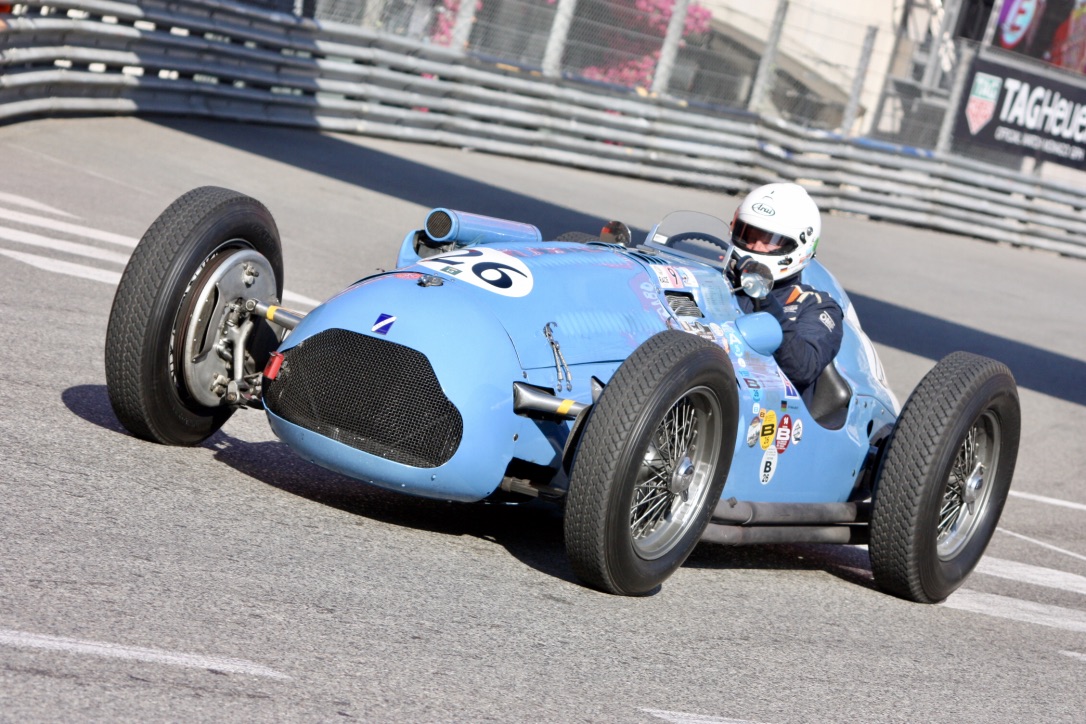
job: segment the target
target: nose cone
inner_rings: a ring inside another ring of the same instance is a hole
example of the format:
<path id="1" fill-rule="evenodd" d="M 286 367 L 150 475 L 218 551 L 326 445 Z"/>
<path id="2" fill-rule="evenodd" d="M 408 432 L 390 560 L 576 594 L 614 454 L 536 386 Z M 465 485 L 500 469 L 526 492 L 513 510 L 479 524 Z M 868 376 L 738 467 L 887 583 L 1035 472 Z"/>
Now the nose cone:
<path id="1" fill-rule="evenodd" d="M 274 431 L 305 458 L 357 478 L 396 490 L 442 499 L 477 500 L 489 495 L 498 486 L 512 456 L 512 431 L 519 421 L 512 411 L 512 383 L 523 375 L 509 336 L 495 317 L 453 284 L 426 286 L 418 273 L 392 273 L 362 281 L 316 309 L 289 335 L 280 349 L 285 358 L 276 379 L 268 383 L 264 398 Z"/>

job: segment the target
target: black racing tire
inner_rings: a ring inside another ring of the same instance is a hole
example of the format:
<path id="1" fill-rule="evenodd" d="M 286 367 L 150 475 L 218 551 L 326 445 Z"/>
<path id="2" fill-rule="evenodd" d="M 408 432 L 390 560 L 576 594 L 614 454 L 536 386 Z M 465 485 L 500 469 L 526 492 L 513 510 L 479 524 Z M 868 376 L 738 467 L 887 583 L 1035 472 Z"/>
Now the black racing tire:
<path id="1" fill-rule="evenodd" d="M 738 414 L 737 386 L 732 364 L 723 349 L 693 335 L 668 329 L 647 340 L 620 366 L 592 408 L 575 455 L 565 505 L 564 531 L 567 553 L 577 576 L 592 587 L 618 595 L 645 595 L 654 592 L 686 559 L 702 535 L 725 484 L 734 451 Z M 679 423 L 685 423 L 687 432 L 682 434 Z"/>
<path id="2" fill-rule="evenodd" d="M 875 583 L 886 592 L 917 603 L 939 603 L 957 589 L 980 560 L 997 525 L 1012 481 L 1019 443 L 1021 416 L 1016 383 L 1008 368 L 993 359 L 957 351 L 941 360 L 922 380 L 905 405 L 890 438 L 875 483 L 869 548 Z"/>
<path id="3" fill-rule="evenodd" d="M 186 385 L 184 367 L 173 353 L 194 314 L 194 302 L 212 274 L 238 252 L 252 250 L 260 254 L 274 275 L 274 304 L 283 292 L 283 258 L 278 231 L 270 212 L 257 200 L 225 188 L 199 187 L 179 197 L 151 225 L 135 249 L 119 283 L 109 319 L 105 347 L 105 369 L 110 402 L 121 424 L 138 438 L 163 444 L 184 446 L 198 444 L 219 429 L 236 409 L 236 405 L 207 405 L 195 399 Z M 268 323 L 260 320 L 247 345 L 246 370 L 261 370 L 278 337 Z M 265 279 L 260 285 L 267 288 L 273 283 Z"/>
<path id="4" fill-rule="evenodd" d="M 596 242 L 600 241 L 599 236 L 584 232 L 576 231 L 570 231 L 560 234 L 556 239 L 556 241 L 581 243 Z"/>

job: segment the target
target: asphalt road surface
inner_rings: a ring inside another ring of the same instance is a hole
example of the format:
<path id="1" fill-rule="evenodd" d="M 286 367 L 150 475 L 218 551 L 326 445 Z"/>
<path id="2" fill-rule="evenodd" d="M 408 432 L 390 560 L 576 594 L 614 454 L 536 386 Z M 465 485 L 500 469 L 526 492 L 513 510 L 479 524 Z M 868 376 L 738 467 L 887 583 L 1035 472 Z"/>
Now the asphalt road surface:
<path id="1" fill-rule="evenodd" d="M 380 492 L 301 461 L 274 438 L 259 411 L 242 411 L 202 446 L 182 450 L 145 443 L 125 433 L 110 410 L 103 371 L 103 338 L 116 282 L 135 241 L 175 196 L 205 183 L 235 188 L 261 199 L 275 214 L 284 240 L 288 302 L 303 308 L 393 261 L 400 239 L 436 205 L 535 222 L 549 237 L 568 230 L 596 231 L 605 219 L 618 218 L 643 231 L 668 211 L 685 208 L 729 216 L 736 202 L 717 194 L 450 149 L 281 129 L 176 120 L 92 119 L 31 122 L 0 127 L 0 721 L 154 720 L 727 722 L 904 721 L 1086 721 L 1086 333 L 1086 263 L 1046 253 L 837 215 L 825 217 L 820 257 L 848 289 L 902 401 L 937 359 L 958 348 L 1005 360 L 1019 380 L 1024 420 L 1021 454 L 1002 524 L 977 572 L 942 606 L 913 605 L 875 590 L 865 548 L 797 545 L 737 549 L 703 544 L 657 594 L 640 600 L 606 595 L 578 585 L 564 556 L 560 515 L 548 505 L 449 504 Z"/>

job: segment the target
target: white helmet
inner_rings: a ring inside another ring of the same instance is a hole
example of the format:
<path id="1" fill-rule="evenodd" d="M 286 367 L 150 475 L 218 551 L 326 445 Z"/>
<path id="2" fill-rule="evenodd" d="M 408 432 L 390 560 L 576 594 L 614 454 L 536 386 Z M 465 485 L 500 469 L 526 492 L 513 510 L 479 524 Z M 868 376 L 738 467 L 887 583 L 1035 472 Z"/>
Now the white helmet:
<path id="1" fill-rule="evenodd" d="M 796 274 L 803 270 L 814 256 L 821 232 L 820 214 L 817 206 L 803 187 L 793 183 L 773 183 L 756 188 L 747 195 L 736 211 L 732 224 L 732 240 L 738 251 L 767 266 L 776 282 Z"/>

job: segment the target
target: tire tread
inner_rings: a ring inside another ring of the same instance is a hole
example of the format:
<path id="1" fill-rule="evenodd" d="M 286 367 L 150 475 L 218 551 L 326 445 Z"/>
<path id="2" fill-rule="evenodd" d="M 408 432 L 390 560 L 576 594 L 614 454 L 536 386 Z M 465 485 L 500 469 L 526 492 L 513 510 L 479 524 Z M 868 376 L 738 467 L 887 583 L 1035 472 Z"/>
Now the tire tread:
<path id="1" fill-rule="evenodd" d="M 666 379 L 679 363 L 700 351 L 714 355 L 723 354 L 720 348 L 686 332 L 666 331 L 651 337 L 635 350 L 619 368 L 593 409 L 574 461 L 573 476 L 566 505 L 565 532 L 567 551 L 576 575 L 591 585 L 610 592 L 629 594 L 613 578 L 603 563 L 606 559 L 606 518 L 607 504 L 621 461 L 618 452 L 634 434 L 638 419 L 660 381 Z M 607 394 L 622 389 L 626 395 L 620 404 Z"/>
<path id="2" fill-rule="evenodd" d="M 119 282 L 112 306 L 106 335 L 105 370 L 110 401 L 120 422 L 135 436 L 150 441 L 171 444 L 195 444 L 200 440 L 180 441 L 156 423 L 155 404 L 146 387 L 148 357 L 143 342 L 154 333 L 152 326 L 156 323 L 149 311 L 150 302 L 159 298 L 169 286 L 172 275 L 178 274 L 177 262 L 191 243 L 190 232 L 207 219 L 219 214 L 224 208 L 241 203 L 250 204 L 271 219 L 270 214 L 260 202 L 236 191 L 218 187 L 206 186 L 193 189 L 179 197 L 151 224 L 134 250 Z M 281 256 L 277 261 L 281 269 Z M 278 279 L 279 290 L 283 282 Z"/>
<path id="3" fill-rule="evenodd" d="M 963 409 L 980 390 L 993 379 L 1005 376 L 1013 384 L 1013 377 L 1007 367 L 996 360 L 966 352 L 955 352 L 942 359 L 921 381 L 903 408 L 885 454 L 877 483 L 871 527 L 870 555 L 876 583 L 884 590 L 912 601 L 931 603 L 941 599 L 929 595 L 922 582 L 920 554 L 917 537 L 923 529 L 921 518 L 924 489 L 919 483 L 935 472 L 941 448 L 954 442 L 946 440 Z M 1012 440 L 1006 441 L 1017 449 L 1017 429 Z"/>

